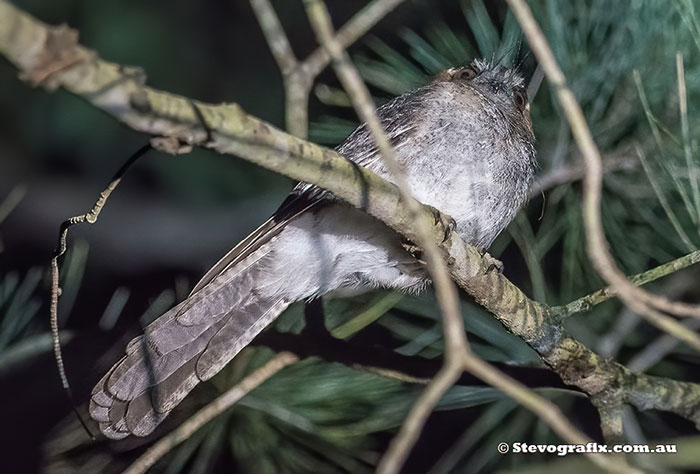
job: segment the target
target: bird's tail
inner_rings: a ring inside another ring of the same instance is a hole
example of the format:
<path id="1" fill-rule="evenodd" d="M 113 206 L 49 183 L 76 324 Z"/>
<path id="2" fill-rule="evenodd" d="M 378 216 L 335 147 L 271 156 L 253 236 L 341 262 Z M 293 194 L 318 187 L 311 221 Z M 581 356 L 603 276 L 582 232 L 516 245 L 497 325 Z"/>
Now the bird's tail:
<path id="1" fill-rule="evenodd" d="M 126 354 L 98 383 L 93 390 L 90 403 L 90 416 L 99 423 L 100 430 L 109 438 L 120 439 L 132 434 L 139 436 L 147 436 L 198 383 L 214 376 L 243 348 L 287 307 L 290 302 L 278 296 L 267 296 L 255 286 L 265 269 L 269 254 L 261 249 L 227 269 L 213 281 L 146 327 L 144 334 L 132 340 L 126 348 Z"/>

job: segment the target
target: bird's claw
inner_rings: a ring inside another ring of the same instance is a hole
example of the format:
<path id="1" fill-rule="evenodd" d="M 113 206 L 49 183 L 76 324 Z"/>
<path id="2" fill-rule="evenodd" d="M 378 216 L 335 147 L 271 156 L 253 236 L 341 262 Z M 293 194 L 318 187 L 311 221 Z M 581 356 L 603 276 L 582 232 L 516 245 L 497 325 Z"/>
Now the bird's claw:
<path id="1" fill-rule="evenodd" d="M 501 274 L 503 273 L 504 266 L 503 262 L 493 257 L 487 252 L 483 251 L 482 257 L 488 262 L 487 273 L 494 271 L 494 270 Z"/>
<path id="2" fill-rule="evenodd" d="M 425 264 L 425 262 L 422 258 L 422 248 L 418 246 L 410 240 L 406 239 L 402 239 L 401 244 L 404 249 L 415 259 L 419 262 Z"/>
<path id="3" fill-rule="evenodd" d="M 434 220 L 434 225 L 440 225 L 444 230 L 443 243 L 447 241 L 451 237 L 452 233 L 456 230 L 457 226 L 455 219 L 448 215 L 433 207 L 430 207 Z"/>

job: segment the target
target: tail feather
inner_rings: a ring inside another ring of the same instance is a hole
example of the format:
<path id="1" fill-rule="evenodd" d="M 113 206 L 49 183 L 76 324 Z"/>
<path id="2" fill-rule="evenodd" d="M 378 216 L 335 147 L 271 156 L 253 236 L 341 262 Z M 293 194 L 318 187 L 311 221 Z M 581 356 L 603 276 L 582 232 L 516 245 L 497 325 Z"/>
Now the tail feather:
<path id="1" fill-rule="evenodd" d="M 176 349 L 162 354 L 155 351 L 150 342 L 154 340 L 154 336 L 147 331 L 145 336 L 140 336 L 135 349 L 118 363 L 105 381 L 104 386 L 108 393 L 120 400 L 132 400 L 151 386 L 162 383 L 188 361 L 194 358 L 204 351 L 209 341 L 226 320 L 220 320 L 216 325 L 212 326 L 189 342 Z M 169 322 L 175 332 L 178 328 L 177 323 L 172 318 Z"/>
<path id="2" fill-rule="evenodd" d="M 90 403 L 90 414 L 98 423 L 101 431 L 109 438 L 120 439 L 129 435 L 146 436 L 173 410 L 198 383 L 214 376 L 243 348 L 290 304 L 278 296 L 266 296 L 257 291 L 255 285 L 264 269 L 269 250 L 264 247 L 230 269 L 186 300 L 163 315 L 146 328 L 143 335 L 134 339 L 127 345 L 126 354 L 98 383 L 93 390 Z"/>
<path id="3" fill-rule="evenodd" d="M 197 377 L 194 370 L 197 358 L 193 358 L 181 367 L 163 382 L 144 392 L 128 403 L 128 407 L 124 416 L 128 430 L 136 436 L 145 436 L 151 433 L 156 426 L 171 412 L 200 381 Z"/>
<path id="4" fill-rule="evenodd" d="M 112 439 L 122 439 L 130 435 L 130 433 L 126 427 L 125 421 L 121 420 L 118 424 L 104 423 L 99 423 L 100 430 L 102 431 L 104 435 Z"/>
<path id="5" fill-rule="evenodd" d="M 137 436 L 146 436 L 166 417 L 169 412 L 159 413 L 154 410 L 148 399 L 143 395 L 128 403 L 128 408 L 124 418 L 128 432 Z"/>
<path id="6" fill-rule="evenodd" d="M 270 320 L 285 310 L 289 303 L 283 299 L 279 299 L 271 304 L 267 301 L 255 300 L 241 309 L 239 313 L 225 324 L 209 342 L 206 348 L 197 361 L 196 372 L 200 380 L 208 380 L 221 370 L 236 354 L 251 342 L 253 338 L 263 330 Z"/>

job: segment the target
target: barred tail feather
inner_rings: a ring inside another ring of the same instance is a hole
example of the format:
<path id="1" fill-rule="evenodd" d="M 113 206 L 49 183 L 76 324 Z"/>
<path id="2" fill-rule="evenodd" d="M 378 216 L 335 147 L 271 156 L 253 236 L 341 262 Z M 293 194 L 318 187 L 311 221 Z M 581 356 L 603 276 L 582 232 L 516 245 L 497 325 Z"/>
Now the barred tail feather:
<path id="1" fill-rule="evenodd" d="M 109 438 L 120 439 L 129 435 L 146 436 L 171 412 L 198 383 L 214 376 L 243 348 L 287 307 L 290 302 L 278 296 L 264 296 L 254 286 L 270 255 L 269 246 L 264 246 L 221 274 L 217 278 L 156 320 L 145 329 L 144 334 L 134 339 L 128 344 L 125 355 L 98 383 L 93 390 L 90 403 L 90 414 L 99 424 L 101 431 Z"/>

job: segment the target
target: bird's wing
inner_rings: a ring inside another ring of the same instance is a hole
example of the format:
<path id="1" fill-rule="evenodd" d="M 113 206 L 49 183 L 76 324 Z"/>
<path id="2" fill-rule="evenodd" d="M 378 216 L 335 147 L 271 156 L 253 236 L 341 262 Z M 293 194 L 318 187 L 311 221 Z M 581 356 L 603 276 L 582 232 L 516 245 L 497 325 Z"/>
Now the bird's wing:
<path id="1" fill-rule="evenodd" d="M 324 203 L 332 202 L 335 198 L 328 192 L 314 185 L 302 182 L 298 184 L 274 214 L 270 218 L 234 247 L 210 269 L 194 287 L 191 294 L 196 293 L 222 273 L 254 252 L 281 232 L 287 224 L 306 211 L 317 208 Z M 409 142 L 414 133 L 417 121 L 415 115 L 420 111 L 421 99 L 428 89 L 422 88 L 397 97 L 378 108 L 377 113 L 381 121 L 385 133 L 394 147 L 398 148 Z M 386 176 L 376 143 L 366 125 L 362 124 L 356 128 L 336 150 L 341 155 L 357 164 Z"/>
<path id="2" fill-rule="evenodd" d="M 298 185 L 271 217 L 235 246 L 211 268 L 207 272 L 192 290 L 190 296 L 199 291 L 221 274 L 254 252 L 281 232 L 286 225 L 304 212 L 318 206 L 323 202 L 325 193 L 320 188 L 306 189 Z"/>

